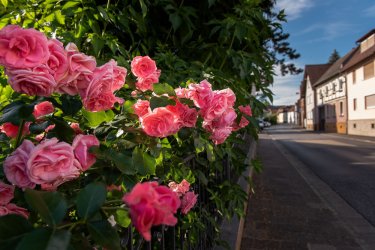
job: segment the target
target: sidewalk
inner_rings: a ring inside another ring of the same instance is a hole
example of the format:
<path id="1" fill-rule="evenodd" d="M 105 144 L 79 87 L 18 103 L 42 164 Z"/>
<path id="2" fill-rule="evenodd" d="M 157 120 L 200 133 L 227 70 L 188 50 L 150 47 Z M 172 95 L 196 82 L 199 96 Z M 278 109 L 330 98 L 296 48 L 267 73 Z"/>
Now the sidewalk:
<path id="1" fill-rule="evenodd" d="M 333 210 L 316 194 L 305 180 L 281 152 L 269 135 L 261 133 L 258 146 L 258 155 L 264 166 L 264 171 L 260 174 L 255 174 L 253 177 L 255 188 L 255 194 L 251 195 L 249 202 L 241 244 L 241 250 L 256 249 L 262 250 L 267 249 L 273 249 L 277 250 L 282 249 L 288 250 L 295 249 L 330 250 L 339 249 L 348 250 L 361 249 L 359 243 L 342 221 L 340 221 Z"/>

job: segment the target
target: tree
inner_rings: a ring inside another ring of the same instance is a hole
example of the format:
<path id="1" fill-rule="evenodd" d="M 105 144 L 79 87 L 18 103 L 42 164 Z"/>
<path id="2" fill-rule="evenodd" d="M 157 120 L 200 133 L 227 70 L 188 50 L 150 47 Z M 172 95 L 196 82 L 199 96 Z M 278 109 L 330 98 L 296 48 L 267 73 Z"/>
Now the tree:
<path id="1" fill-rule="evenodd" d="M 340 56 L 337 50 L 335 48 L 334 50 L 330 56 L 328 62 L 330 64 L 332 64 L 337 61 L 340 57 Z"/>

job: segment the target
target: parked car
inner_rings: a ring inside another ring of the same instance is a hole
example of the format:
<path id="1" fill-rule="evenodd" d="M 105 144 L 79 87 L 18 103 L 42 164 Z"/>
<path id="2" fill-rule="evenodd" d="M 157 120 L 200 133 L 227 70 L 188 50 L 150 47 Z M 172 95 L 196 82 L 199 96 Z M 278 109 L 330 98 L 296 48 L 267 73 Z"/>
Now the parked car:
<path id="1" fill-rule="evenodd" d="M 262 131 L 265 126 L 264 121 L 261 119 L 257 119 L 258 124 L 260 131 L 261 129 Z"/>
<path id="2" fill-rule="evenodd" d="M 265 121 L 263 122 L 265 127 L 270 127 L 271 125 L 271 123 L 267 121 Z"/>

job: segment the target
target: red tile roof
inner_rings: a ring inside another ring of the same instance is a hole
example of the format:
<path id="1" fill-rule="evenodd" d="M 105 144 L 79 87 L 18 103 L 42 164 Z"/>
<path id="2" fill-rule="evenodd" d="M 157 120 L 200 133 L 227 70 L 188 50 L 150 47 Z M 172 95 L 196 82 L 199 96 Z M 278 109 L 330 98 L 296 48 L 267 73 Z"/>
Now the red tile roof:
<path id="1" fill-rule="evenodd" d="M 353 67 L 361 63 L 363 63 L 368 59 L 374 56 L 375 56 L 375 45 L 372 46 L 372 47 L 368 49 L 361 53 L 360 46 L 358 46 L 352 54 L 347 60 L 342 69 L 342 71 L 347 71 L 351 69 Z"/>
<path id="2" fill-rule="evenodd" d="M 305 82 L 307 78 L 308 75 L 312 86 L 314 86 L 318 80 L 326 71 L 331 65 L 332 64 L 317 64 L 313 65 L 306 65 L 305 67 L 305 71 L 303 81 Z"/>

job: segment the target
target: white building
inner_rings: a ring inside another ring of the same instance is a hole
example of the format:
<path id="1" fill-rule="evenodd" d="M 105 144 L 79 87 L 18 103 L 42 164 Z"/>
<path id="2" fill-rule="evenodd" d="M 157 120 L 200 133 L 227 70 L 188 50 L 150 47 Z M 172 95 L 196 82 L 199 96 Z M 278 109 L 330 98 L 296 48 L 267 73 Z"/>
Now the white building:
<path id="1" fill-rule="evenodd" d="M 374 64 L 375 56 L 375 28 L 357 41 L 358 46 L 348 60 L 343 69 L 346 74 L 347 84 L 348 114 L 348 134 L 363 135 L 375 136 L 375 62 Z"/>
<path id="2" fill-rule="evenodd" d="M 304 125 L 307 130 L 317 130 L 317 122 L 314 118 L 314 114 L 316 107 L 316 95 L 314 90 L 314 86 L 317 81 L 328 68 L 329 68 L 330 64 L 317 64 L 315 65 L 305 65 L 304 76 L 302 82 L 302 88 L 304 88 L 305 98 L 305 112 L 304 112 L 306 116 L 304 120 Z"/>

